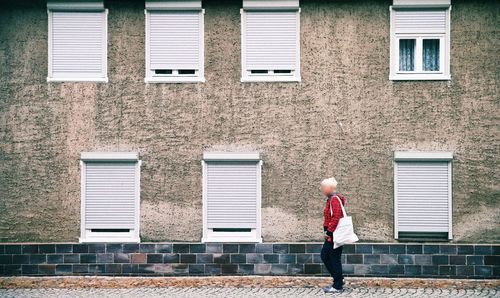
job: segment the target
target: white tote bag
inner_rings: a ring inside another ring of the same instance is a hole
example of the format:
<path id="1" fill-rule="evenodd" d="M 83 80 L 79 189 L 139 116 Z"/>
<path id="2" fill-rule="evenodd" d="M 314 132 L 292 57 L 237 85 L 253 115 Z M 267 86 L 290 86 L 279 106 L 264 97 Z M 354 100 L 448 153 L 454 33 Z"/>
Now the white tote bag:
<path id="1" fill-rule="evenodd" d="M 354 232 L 352 218 L 353 217 L 347 216 L 345 209 L 339 197 L 335 196 L 338 200 L 340 204 L 342 210 L 343 216 L 339 221 L 337 226 L 333 234 L 333 245 L 334 249 L 335 249 L 346 244 L 351 244 L 356 242 L 359 240 L 357 236 Z M 333 214 L 332 205 L 330 200 L 330 209 L 331 217 Z"/>

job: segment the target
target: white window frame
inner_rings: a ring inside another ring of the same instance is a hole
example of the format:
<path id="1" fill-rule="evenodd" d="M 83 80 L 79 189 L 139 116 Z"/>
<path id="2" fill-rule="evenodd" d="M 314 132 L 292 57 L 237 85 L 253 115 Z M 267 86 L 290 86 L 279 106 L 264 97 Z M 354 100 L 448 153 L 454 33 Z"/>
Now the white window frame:
<path id="1" fill-rule="evenodd" d="M 453 239 L 453 234 L 452 219 L 453 215 L 452 200 L 452 168 L 453 152 L 446 152 L 424 151 L 417 152 L 407 151 L 395 151 L 393 161 L 394 183 L 394 238 L 399 239 L 398 214 L 398 195 L 397 197 L 398 190 L 397 183 L 398 179 L 397 170 L 397 163 L 401 161 L 419 161 L 423 162 L 430 161 L 444 161 L 448 163 L 448 238 L 449 240 Z"/>
<path id="2" fill-rule="evenodd" d="M 145 71 L 146 75 L 144 81 L 147 83 L 201 83 L 205 82 L 204 69 L 204 19 L 205 9 L 196 9 L 176 8 L 174 7 L 169 10 L 147 9 L 144 10 L 145 16 L 145 58 Z M 179 74 L 177 69 L 173 69 L 171 74 L 155 74 L 150 68 L 150 47 L 149 36 L 150 32 L 149 23 L 150 14 L 163 11 L 177 11 L 199 13 L 200 20 L 199 39 L 199 45 L 200 49 L 199 56 L 199 69 L 193 74 Z M 166 2 L 167 6 L 168 2 Z"/>
<path id="3" fill-rule="evenodd" d="M 296 11 L 297 15 L 297 26 L 296 30 L 297 34 L 296 41 L 296 69 L 290 73 L 274 73 L 274 70 L 268 70 L 268 74 L 252 74 L 251 71 L 246 68 L 246 21 L 245 14 L 248 10 L 244 8 L 240 9 L 241 19 L 241 82 L 301 82 L 300 43 L 300 18 L 301 8 L 293 8 L 293 5 L 289 6 L 285 5 L 282 7 L 277 6 L 271 1 L 256 1 L 256 7 L 250 7 L 251 10 L 262 10 L 267 8 L 275 12 L 283 11 L 286 12 Z M 295 1 L 287 1 L 291 3 Z"/>
<path id="4" fill-rule="evenodd" d="M 203 231 L 201 243 L 214 242 L 262 243 L 261 230 L 261 206 L 262 180 L 261 176 L 263 163 L 258 152 L 206 152 L 203 154 L 202 167 L 202 186 L 203 190 L 202 194 L 203 214 Z M 214 232 L 213 229 L 208 229 L 207 216 L 207 163 L 213 161 L 255 161 L 259 165 L 257 168 L 257 200 L 256 205 L 257 213 L 256 217 L 257 221 L 257 228 L 253 229 L 249 232 Z"/>
<path id="5" fill-rule="evenodd" d="M 140 170 L 142 162 L 139 158 L 139 154 L 135 152 L 82 152 L 80 161 L 81 181 L 81 227 L 80 225 L 81 235 L 79 239 L 80 243 L 98 242 L 119 243 L 127 242 L 132 243 L 140 243 Z M 127 232 L 92 232 L 91 229 L 87 229 L 85 224 L 86 182 L 86 162 L 121 162 L 135 162 L 136 169 L 135 180 L 136 185 L 135 198 L 135 207 L 136 211 L 135 222 L 135 228 Z"/>
<path id="6" fill-rule="evenodd" d="M 106 46 L 103 47 L 102 54 L 104 58 L 102 62 L 103 77 L 89 78 L 83 77 L 77 76 L 79 75 L 64 77 L 54 77 L 52 70 L 52 32 L 53 12 L 59 12 L 59 10 L 53 9 L 47 9 L 48 17 L 48 71 L 47 82 L 87 82 L 106 83 L 110 80 L 108 79 L 107 54 L 108 28 L 108 9 L 105 9 L 101 12 L 105 14 L 104 29 L 103 42 Z M 76 12 L 89 11 L 87 10 L 79 10 L 76 8 L 73 10 L 60 10 L 66 12 Z"/>
<path id="7" fill-rule="evenodd" d="M 436 5 L 415 5 L 411 3 L 415 0 L 407 0 L 408 4 L 390 6 L 390 71 L 389 80 L 451 80 L 450 69 L 450 25 L 451 5 L 442 4 Z M 414 33 L 410 34 L 404 33 L 395 33 L 395 10 L 402 9 L 427 9 L 429 8 L 438 8 L 446 11 L 446 30 L 445 34 L 425 33 L 420 34 Z M 422 55 L 423 39 L 440 39 L 440 71 L 424 71 L 422 67 Z M 399 71 L 399 39 L 416 39 L 415 58 L 415 71 Z"/>

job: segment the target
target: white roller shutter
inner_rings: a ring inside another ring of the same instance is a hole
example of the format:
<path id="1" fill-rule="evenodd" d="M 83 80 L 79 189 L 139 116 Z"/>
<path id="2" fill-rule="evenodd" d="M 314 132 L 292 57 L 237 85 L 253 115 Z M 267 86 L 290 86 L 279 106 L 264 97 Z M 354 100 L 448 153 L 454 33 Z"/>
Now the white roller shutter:
<path id="1" fill-rule="evenodd" d="M 136 162 L 87 162 L 85 166 L 85 183 L 84 187 L 85 195 L 85 225 L 86 229 L 134 229 L 136 226 L 136 218 L 137 180 L 136 182 L 138 168 Z"/>
<path id="2" fill-rule="evenodd" d="M 256 70 L 294 70 L 298 71 L 298 29 L 299 15 L 298 11 L 245 11 L 243 15 L 244 19 L 244 46 L 245 66 L 247 71 Z"/>
<path id="3" fill-rule="evenodd" d="M 49 52 L 50 58 L 49 79 L 69 80 L 88 79 L 106 80 L 106 47 L 107 15 L 105 11 L 81 11 L 77 12 L 69 11 L 52 11 L 49 13 L 50 21 L 49 31 L 50 39 Z"/>
<path id="4" fill-rule="evenodd" d="M 445 161 L 396 161 L 395 190 L 397 206 L 397 216 L 396 221 L 398 232 L 449 232 L 450 206 L 451 193 L 450 192 L 450 163 Z"/>
<path id="5" fill-rule="evenodd" d="M 216 228 L 230 229 L 233 228 L 257 228 L 257 202 L 259 195 L 259 185 L 260 177 L 258 177 L 260 164 L 254 161 L 237 161 L 233 162 L 215 161 L 208 161 L 206 167 L 206 197 L 207 227 L 211 229 Z"/>
<path id="6" fill-rule="evenodd" d="M 150 70 L 160 69 L 177 70 L 182 70 L 186 69 L 193 70 L 199 70 L 202 48 L 201 35 L 202 25 L 202 14 L 200 10 L 195 11 L 152 11 L 148 12 L 149 44 L 149 64 Z"/>
<path id="7" fill-rule="evenodd" d="M 394 27 L 395 33 L 400 34 L 413 33 L 417 34 L 434 33 L 445 34 L 447 30 L 447 9 L 437 9 L 435 10 L 395 10 L 394 23 Z"/>

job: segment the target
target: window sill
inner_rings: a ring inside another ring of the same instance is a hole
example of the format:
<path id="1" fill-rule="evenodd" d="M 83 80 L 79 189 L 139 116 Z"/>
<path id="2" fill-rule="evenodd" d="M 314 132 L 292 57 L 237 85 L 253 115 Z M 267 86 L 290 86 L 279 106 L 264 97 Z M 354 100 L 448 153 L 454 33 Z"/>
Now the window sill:
<path id="1" fill-rule="evenodd" d="M 96 237 L 88 236 L 90 237 L 83 238 L 79 238 L 79 243 L 141 243 L 140 238 L 133 238 L 125 237 L 121 238 L 117 237 Z"/>
<path id="2" fill-rule="evenodd" d="M 177 76 L 179 77 L 148 77 L 144 79 L 145 83 L 204 83 L 206 78 L 202 77 L 183 77 Z"/>
<path id="3" fill-rule="evenodd" d="M 241 237 L 232 237 L 216 236 L 218 237 L 202 238 L 201 242 L 204 243 L 263 243 L 262 238 L 253 238 L 247 237 L 249 238 Z"/>
<path id="4" fill-rule="evenodd" d="M 76 82 L 103 83 L 108 83 L 109 81 L 107 77 L 103 78 L 51 78 L 47 77 L 47 82 L 51 83 L 52 82 L 62 82 L 60 83 L 67 82 Z"/>
<path id="5" fill-rule="evenodd" d="M 451 76 L 450 75 L 434 74 L 398 74 L 394 75 L 390 75 L 388 80 L 397 81 L 442 81 L 451 80 Z"/>
<path id="6" fill-rule="evenodd" d="M 241 82 L 273 82 L 301 82 L 301 77 L 291 76 L 253 76 L 249 77 L 243 77 L 241 78 Z"/>

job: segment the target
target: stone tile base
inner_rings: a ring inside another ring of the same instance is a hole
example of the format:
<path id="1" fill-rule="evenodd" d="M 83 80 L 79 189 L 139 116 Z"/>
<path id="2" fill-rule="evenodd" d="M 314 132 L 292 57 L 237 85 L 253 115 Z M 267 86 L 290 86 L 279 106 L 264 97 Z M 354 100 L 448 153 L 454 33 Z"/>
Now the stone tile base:
<path id="1" fill-rule="evenodd" d="M 253 244 L 211 243 L 168 243 L 110 244 L 0 244 L 0 275 L 7 276 L 23 275 L 34 276 L 67 275 L 101 275 L 124 276 L 155 275 L 159 276 L 212 275 L 258 275 L 327 276 L 327 272 L 319 257 L 322 243 L 273 243 Z M 500 278 L 500 245 L 466 244 L 361 244 L 345 245 L 342 260 L 345 276 L 472 278 Z"/>

